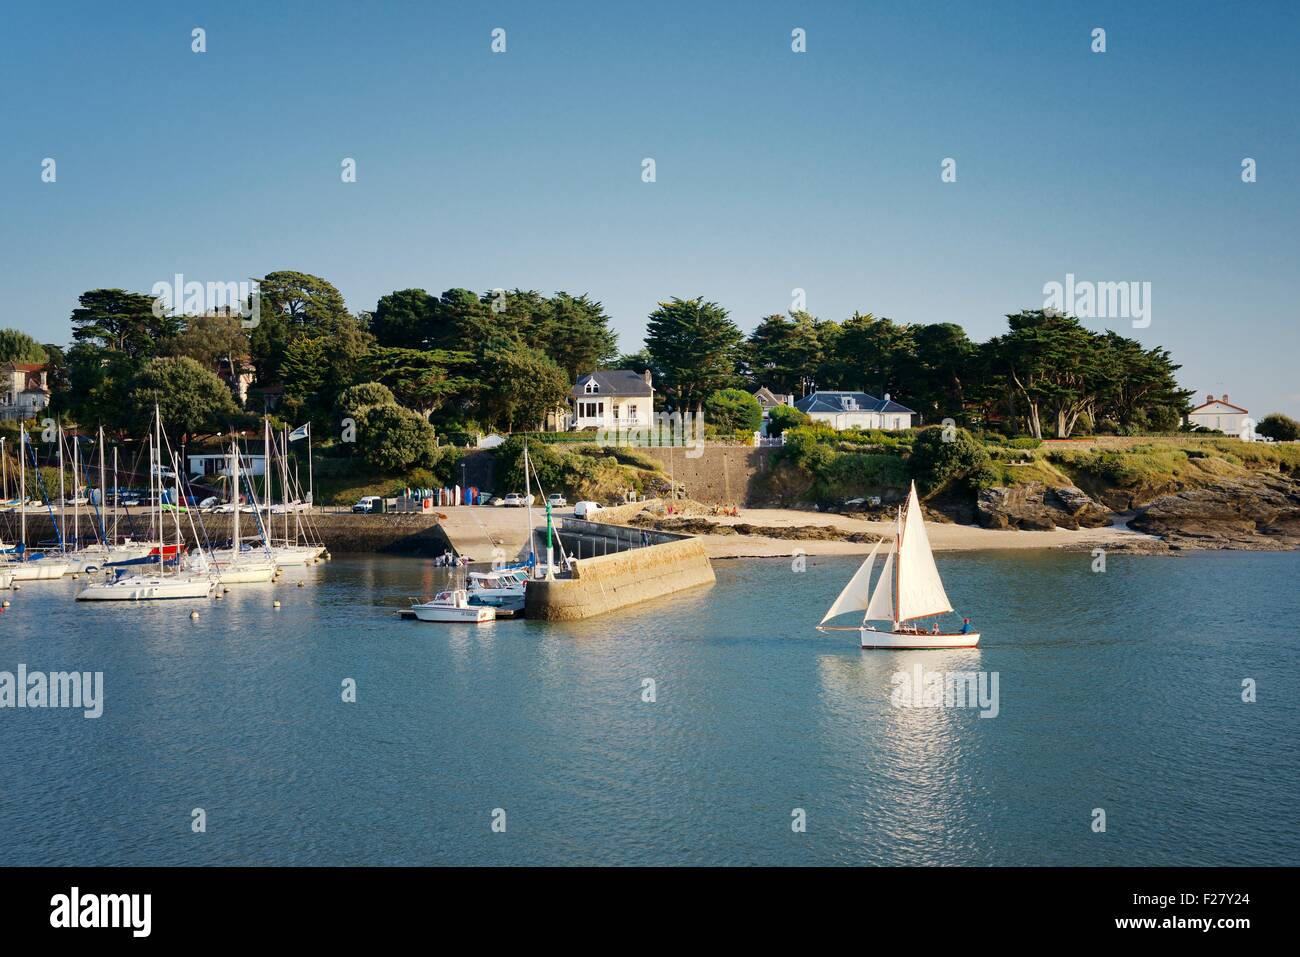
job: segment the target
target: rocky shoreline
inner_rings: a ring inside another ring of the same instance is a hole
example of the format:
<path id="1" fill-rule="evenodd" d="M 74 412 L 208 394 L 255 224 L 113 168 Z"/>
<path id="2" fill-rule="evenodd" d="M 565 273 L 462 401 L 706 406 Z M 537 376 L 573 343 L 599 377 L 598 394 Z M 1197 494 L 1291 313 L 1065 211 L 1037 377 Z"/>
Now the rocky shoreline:
<path id="1" fill-rule="evenodd" d="M 990 488 L 980 493 L 976 503 L 977 521 L 983 528 L 1036 530 L 1092 528 L 1120 525 L 1150 537 L 1126 541 L 1120 547 L 1127 551 L 1156 554 L 1188 550 L 1282 551 L 1300 549 L 1300 481 L 1274 473 L 1253 473 L 1243 478 L 1224 478 L 1199 487 L 1164 494 L 1123 514 L 1116 513 L 1076 487 L 1030 483 L 1022 486 Z"/>
<path id="2" fill-rule="evenodd" d="M 950 527 L 965 526 L 975 536 L 989 533 L 990 547 L 1010 547 L 1007 533 L 1054 533 L 1038 540 L 1036 535 L 1027 534 L 1022 546 L 1085 550 L 1103 547 L 1110 552 L 1150 555 L 1172 555 L 1197 550 L 1283 551 L 1300 549 L 1300 481 L 1278 473 L 1253 472 L 1243 476 L 1221 478 L 1201 486 L 1171 491 L 1141 503 L 1119 493 L 1091 495 L 1075 485 L 1036 483 L 986 489 L 976 497 L 941 496 L 925 505 L 927 520 Z M 781 523 L 716 518 L 700 503 L 678 503 L 675 516 L 666 515 L 660 502 L 619 517 L 628 524 L 721 539 L 736 537 L 813 544 L 871 545 L 892 522 L 890 508 L 840 513 L 798 512 L 799 516 L 821 514 L 837 524 L 804 523 L 787 511 Z M 1079 533 L 1076 538 L 1062 541 L 1062 531 Z M 862 530 L 861 522 L 874 523 L 876 531 Z M 1118 512 L 1114 505 L 1122 502 L 1129 508 Z"/>

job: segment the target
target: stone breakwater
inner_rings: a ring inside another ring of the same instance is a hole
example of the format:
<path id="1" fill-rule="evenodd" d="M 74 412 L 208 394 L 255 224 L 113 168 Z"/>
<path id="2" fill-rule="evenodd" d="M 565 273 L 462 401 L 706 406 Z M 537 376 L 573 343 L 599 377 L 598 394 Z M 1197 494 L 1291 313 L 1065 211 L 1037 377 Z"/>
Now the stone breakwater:
<path id="1" fill-rule="evenodd" d="M 443 554 L 452 545 L 435 515 L 399 514 L 366 515 L 316 510 L 309 514 L 310 524 L 331 554 L 360 553 L 383 553 L 434 556 Z M 195 514 L 193 523 L 210 542 L 221 543 L 228 539 L 232 530 L 232 515 L 202 514 Z M 54 526 L 48 514 L 28 514 L 28 546 L 34 548 L 56 539 Z M 133 514 L 129 522 L 126 516 L 119 517 L 119 534 L 142 540 L 148 537 L 149 524 L 147 516 Z M 0 522 L 0 537 L 8 541 L 10 535 L 17 537 L 17 516 L 7 514 Z M 256 532 L 254 517 L 241 516 L 241 532 L 245 537 Z M 181 515 L 181 528 L 188 544 L 195 544 L 187 516 Z M 83 514 L 80 529 L 83 538 L 94 537 L 91 521 Z M 274 516 L 273 536 L 283 536 L 284 516 Z M 70 517 L 63 525 L 65 538 L 72 538 L 73 524 Z M 174 525 L 169 525 L 168 537 L 174 541 Z"/>
<path id="2" fill-rule="evenodd" d="M 584 534 L 589 526 L 629 544 L 640 542 L 643 535 L 652 536 L 650 545 L 577 561 L 571 578 L 530 582 L 526 594 L 526 617 L 550 620 L 578 620 L 608 613 L 636 603 L 673 594 L 686 589 L 715 583 L 715 575 L 702 544 L 694 538 L 661 532 L 647 532 L 643 529 L 565 520 L 564 534 Z"/>

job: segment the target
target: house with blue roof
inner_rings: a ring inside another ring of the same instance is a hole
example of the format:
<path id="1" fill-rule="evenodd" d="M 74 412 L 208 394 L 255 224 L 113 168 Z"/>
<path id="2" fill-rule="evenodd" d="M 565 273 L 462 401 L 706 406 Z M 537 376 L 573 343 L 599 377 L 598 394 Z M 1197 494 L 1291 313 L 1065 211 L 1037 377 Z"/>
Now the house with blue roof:
<path id="1" fill-rule="evenodd" d="M 817 422 L 825 422 L 837 430 L 854 428 L 892 430 L 900 430 L 910 428 L 916 412 L 892 400 L 887 392 L 882 399 L 863 392 L 839 391 L 816 391 L 796 401 L 793 406 Z"/>

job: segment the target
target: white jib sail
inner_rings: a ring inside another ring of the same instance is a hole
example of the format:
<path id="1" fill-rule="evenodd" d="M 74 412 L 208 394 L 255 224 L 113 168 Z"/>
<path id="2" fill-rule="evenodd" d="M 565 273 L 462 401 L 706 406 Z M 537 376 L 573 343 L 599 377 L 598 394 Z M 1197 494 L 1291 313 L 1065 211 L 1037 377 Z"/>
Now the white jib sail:
<path id="1" fill-rule="evenodd" d="M 855 574 L 846 585 L 819 624 L 822 624 L 833 617 L 852 611 L 861 611 L 867 608 L 870 594 L 870 577 L 875 558 L 880 546 L 878 542 Z"/>
<path id="2" fill-rule="evenodd" d="M 864 615 L 864 620 L 894 621 L 893 596 L 893 581 L 894 550 L 892 546 L 885 561 L 873 595 Z"/>
<path id="3" fill-rule="evenodd" d="M 933 556 L 925 528 L 919 501 L 914 482 L 910 491 L 900 539 L 897 549 L 897 584 L 896 621 L 905 621 L 924 616 L 947 613 L 953 610 L 944 590 Z"/>

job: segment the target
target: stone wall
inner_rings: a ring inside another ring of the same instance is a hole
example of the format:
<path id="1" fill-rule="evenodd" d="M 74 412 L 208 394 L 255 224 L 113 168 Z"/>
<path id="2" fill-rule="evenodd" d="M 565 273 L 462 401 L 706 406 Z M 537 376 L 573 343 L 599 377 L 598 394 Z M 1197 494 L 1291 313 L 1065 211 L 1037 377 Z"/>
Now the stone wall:
<path id="1" fill-rule="evenodd" d="M 682 590 L 714 583 L 715 575 L 701 543 L 694 538 L 663 533 L 652 533 L 661 543 L 577 561 L 572 578 L 529 583 L 526 595 L 526 613 L 528 617 L 550 620 L 577 620 L 608 613 L 636 603 L 669 595 Z M 603 534 L 625 534 L 628 540 L 640 544 L 642 529 L 593 524 Z M 566 529 L 573 533 L 576 529 L 566 519 Z"/>
<path id="2" fill-rule="evenodd" d="M 391 514 L 376 515 L 324 512 L 313 512 L 310 521 L 331 554 L 379 552 L 424 555 L 441 555 L 451 546 L 435 515 Z M 205 530 L 209 542 L 225 542 L 231 534 L 232 515 L 202 514 L 193 517 L 201 535 Z M 39 542 L 55 540 L 56 534 L 48 514 L 28 514 L 28 545 L 35 549 Z M 7 514 L 0 522 L 0 538 L 17 537 L 18 517 Z M 137 514 L 132 517 L 136 540 L 147 539 L 149 527 L 148 515 Z M 241 534 L 246 537 L 256 533 L 257 526 L 253 516 L 245 515 L 241 517 Z M 193 546 L 194 540 L 187 516 L 181 515 L 181 529 L 188 543 Z M 83 514 L 80 529 L 83 537 L 94 537 L 91 521 Z M 123 537 L 132 534 L 132 525 L 124 517 L 119 520 L 119 532 Z M 271 516 L 274 522 L 273 537 L 283 534 L 283 516 Z M 71 539 L 73 527 L 70 517 L 64 528 L 64 536 Z M 174 542 L 174 525 L 168 525 L 168 538 Z M 6 527 L 12 518 L 12 533 Z"/>
<path id="3" fill-rule="evenodd" d="M 709 504 L 751 504 L 757 498 L 766 498 L 761 487 L 761 480 L 770 467 L 770 461 L 777 448 L 756 448 L 745 446 L 706 446 L 698 457 L 688 457 L 689 448 L 649 448 L 640 450 L 659 460 L 663 468 L 684 491 L 687 498 Z"/>

